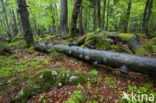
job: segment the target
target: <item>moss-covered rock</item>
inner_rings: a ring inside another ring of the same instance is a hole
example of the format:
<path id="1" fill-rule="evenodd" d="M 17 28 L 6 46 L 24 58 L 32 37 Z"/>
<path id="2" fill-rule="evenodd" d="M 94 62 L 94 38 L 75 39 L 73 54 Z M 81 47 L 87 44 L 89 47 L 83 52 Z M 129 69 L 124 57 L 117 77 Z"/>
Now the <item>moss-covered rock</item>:
<path id="1" fill-rule="evenodd" d="M 136 55 L 143 56 L 151 56 L 150 53 L 149 54 L 143 46 L 142 46 L 136 50 Z"/>
<path id="2" fill-rule="evenodd" d="M 147 52 L 151 52 L 155 53 L 155 47 L 154 49 L 155 46 L 153 45 L 156 45 L 156 37 L 154 38 L 153 38 L 149 40 L 148 41 L 147 43 L 143 45 L 143 46 Z"/>
<path id="3" fill-rule="evenodd" d="M 67 85 L 76 85 L 80 83 L 84 83 L 88 81 L 89 79 L 89 75 L 85 73 L 75 72 L 70 72 L 63 69 L 58 69 L 54 70 L 50 69 L 46 69 L 48 70 L 44 70 L 40 71 L 33 76 L 33 77 L 29 79 L 28 85 L 27 85 L 12 98 L 12 101 L 17 103 L 21 102 L 19 103 L 24 103 L 28 100 L 27 99 L 40 92 L 48 90 L 51 86 L 62 87 L 60 86 Z"/>
<path id="4" fill-rule="evenodd" d="M 122 52 L 131 53 L 129 51 L 124 48 L 120 46 L 116 45 L 113 44 L 113 40 L 109 38 L 107 38 L 107 35 L 117 35 L 114 33 L 115 34 L 102 33 L 98 33 L 90 32 L 92 33 L 88 33 L 85 41 L 85 45 L 83 46 L 87 46 L 87 47 L 91 45 L 91 46 L 95 46 L 92 48 L 97 48 L 99 50 L 109 50 L 113 51 Z"/>
<path id="5" fill-rule="evenodd" d="M 131 40 L 134 35 L 134 34 L 125 33 L 121 33 L 117 35 L 121 38 L 121 40 L 126 42 L 130 40 L 130 38 Z"/>

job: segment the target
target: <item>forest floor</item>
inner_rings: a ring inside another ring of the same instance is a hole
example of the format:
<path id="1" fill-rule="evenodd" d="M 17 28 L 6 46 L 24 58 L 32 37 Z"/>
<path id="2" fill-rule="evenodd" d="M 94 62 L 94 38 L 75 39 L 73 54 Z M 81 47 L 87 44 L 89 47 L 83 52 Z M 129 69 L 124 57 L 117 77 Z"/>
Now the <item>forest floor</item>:
<path id="1" fill-rule="evenodd" d="M 27 101 L 27 103 L 62 103 L 68 99 L 74 92 L 75 91 L 80 91 L 84 93 L 85 93 L 86 98 L 84 103 L 117 103 L 121 100 L 123 95 L 123 91 L 129 94 L 133 91 L 134 92 L 146 94 L 150 94 L 154 93 L 155 97 L 156 95 L 156 78 L 151 77 L 147 75 L 138 73 L 131 72 L 127 75 L 125 75 L 121 74 L 119 69 L 117 68 L 112 69 L 112 68 L 103 65 L 99 65 L 95 66 L 89 63 L 72 58 L 62 54 L 57 55 L 57 57 L 51 57 L 47 54 L 40 52 L 33 51 L 29 51 L 24 47 L 22 45 L 18 46 L 15 46 L 13 50 L 17 53 L 7 57 L 5 56 L 1 56 L 0 58 L 4 63 L 0 64 L 0 67 L 4 69 L 2 74 L 0 74 L 0 82 L 5 80 L 5 79 L 9 80 L 9 79 L 18 77 L 22 75 L 33 75 L 37 72 L 41 70 L 50 69 L 64 68 L 68 70 L 69 71 L 74 71 L 76 70 L 82 72 L 92 73 L 96 71 L 97 71 L 98 74 L 94 82 L 89 82 L 85 84 L 77 86 L 64 86 L 60 88 L 56 88 L 52 86 L 48 91 L 45 91 L 38 94 L 34 96 Z M 1 86 L 0 84 L 0 103 L 10 103 L 11 101 L 12 96 L 14 95 L 26 85 L 28 81 L 26 80 L 27 81 L 20 82 L 15 85 L 7 86 Z M 65 41 L 63 40 L 58 40 L 54 42 L 60 43 Z M 10 69 L 10 67 L 14 68 L 15 69 Z M 18 70 L 22 68 L 24 70 Z M 2 73 L 2 70 L 0 70 L 0 73 Z"/>

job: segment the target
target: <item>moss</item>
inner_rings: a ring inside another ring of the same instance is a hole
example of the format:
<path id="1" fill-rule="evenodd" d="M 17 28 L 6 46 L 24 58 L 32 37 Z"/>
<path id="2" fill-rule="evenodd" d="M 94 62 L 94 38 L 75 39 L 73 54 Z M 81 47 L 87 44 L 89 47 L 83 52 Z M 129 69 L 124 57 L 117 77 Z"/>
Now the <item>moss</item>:
<path id="1" fill-rule="evenodd" d="M 121 33 L 117 35 L 121 36 L 120 37 L 122 41 L 127 41 L 131 39 L 134 35 L 132 34 L 125 33 Z"/>
<path id="2" fill-rule="evenodd" d="M 144 47 L 141 47 L 136 50 L 136 55 L 143 56 L 151 56 L 145 49 Z"/>
<path id="3" fill-rule="evenodd" d="M 156 53 L 156 45 L 152 45 L 152 49 L 153 53 Z"/>
<path id="4" fill-rule="evenodd" d="M 144 47 L 146 51 L 151 52 L 155 52 L 153 44 L 154 45 L 156 45 L 156 37 L 151 39 L 147 42 L 147 43 L 142 46 Z"/>
<path id="5" fill-rule="evenodd" d="M 30 75 L 26 75 L 28 74 L 24 75 L 18 76 L 17 77 L 10 79 L 5 79 L 2 81 L 0 83 L 1 87 L 0 85 L 0 91 L 1 89 L 4 93 L 4 95 L 8 93 L 13 86 L 16 86 L 23 82 L 24 82 L 30 78 Z"/>
<path id="6" fill-rule="evenodd" d="M 26 51 L 28 54 L 33 54 L 35 52 L 33 47 L 29 47 L 31 48 L 27 48 Z"/>
<path id="7" fill-rule="evenodd" d="M 48 70 L 44 70 L 40 71 L 33 76 L 33 77 L 29 79 L 28 85 L 27 85 L 12 98 L 12 101 L 15 102 L 25 103 L 27 100 L 27 99 L 40 92 L 48 90 L 52 85 L 58 87 L 60 87 L 64 85 L 76 85 L 80 83 L 84 83 L 88 81 L 89 75 L 85 73 L 75 72 L 70 72 L 63 69 L 58 69 L 54 70 L 50 69 L 46 69 Z"/>

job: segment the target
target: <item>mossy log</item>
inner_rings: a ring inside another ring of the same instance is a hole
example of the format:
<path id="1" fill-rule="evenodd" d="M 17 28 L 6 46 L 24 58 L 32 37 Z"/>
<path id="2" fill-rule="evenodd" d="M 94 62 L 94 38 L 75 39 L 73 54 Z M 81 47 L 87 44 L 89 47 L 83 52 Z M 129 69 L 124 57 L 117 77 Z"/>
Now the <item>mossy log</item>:
<path id="1" fill-rule="evenodd" d="M 146 74 L 151 75 L 156 75 L 156 58 L 152 58 L 140 56 L 133 55 L 122 53 L 113 52 L 109 51 L 103 51 L 91 49 L 78 47 L 76 46 L 63 45 L 57 44 L 55 45 L 42 43 L 38 43 L 34 45 L 36 50 L 45 51 L 52 47 L 55 48 L 56 51 L 65 53 L 66 54 L 80 59 L 92 62 L 98 64 L 104 64 L 108 66 L 114 67 L 121 68 L 121 72 L 124 73 L 128 73 L 128 71 L 132 71 Z"/>
<path id="2" fill-rule="evenodd" d="M 127 43 L 128 46 L 133 53 L 136 53 L 137 49 L 140 48 L 141 44 L 140 45 L 140 40 L 138 36 L 133 34 L 128 34 L 124 33 L 122 34 L 110 35 L 112 34 L 107 35 L 107 38 L 111 38 L 112 39 L 116 42 L 123 42 Z"/>

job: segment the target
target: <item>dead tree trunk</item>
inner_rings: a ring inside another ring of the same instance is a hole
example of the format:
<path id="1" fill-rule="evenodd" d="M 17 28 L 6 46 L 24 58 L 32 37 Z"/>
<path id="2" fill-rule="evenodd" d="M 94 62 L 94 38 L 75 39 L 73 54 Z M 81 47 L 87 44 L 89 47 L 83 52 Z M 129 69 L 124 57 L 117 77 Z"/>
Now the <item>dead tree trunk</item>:
<path id="1" fill-rule="evenodd" d="M 95 64 L 105 64 L 105 65 L 117 68 L 119 67 L 122 73 L 129 73 L 127 72 L 132 71 L 156 76 L 156 58 L 143 57 L 139 56 L 132 55 L 121 53 L 106 51 L 95 50 L 93 49 L 83 48 L 75 46 L 63 45 L 58 44 L 54 45 L 45 43 L 38 43 L 35 45 L 35 49 L 38 50 L 42 51 L 46 51 L 51 48 L 53 47 L 56 51 L 61 52 L 74 57 L 84 60 L 92 62 Z"/>
<path id="2" fill-rule="evenodd" d="M 22 25 L 24 34 L 24 38 L 27 44 L 27 47 L 29 47 L 33 45 L 34 43 L 34 41 L 31 27 L 29 19 L 29 13 L 27 9 L 28 6 L 27 5 L 25 0 L 17 0 L 18 8 L 19 13 L 20 13 Z"/>

